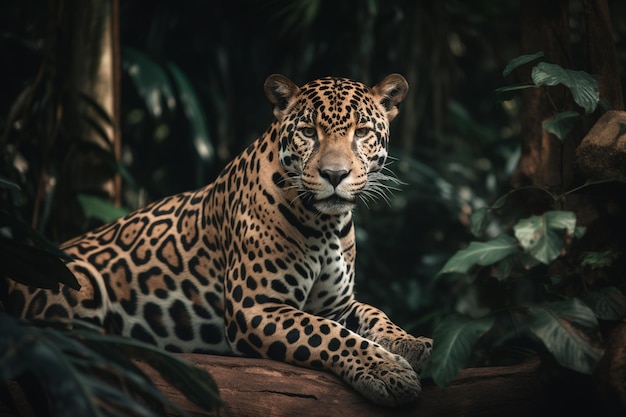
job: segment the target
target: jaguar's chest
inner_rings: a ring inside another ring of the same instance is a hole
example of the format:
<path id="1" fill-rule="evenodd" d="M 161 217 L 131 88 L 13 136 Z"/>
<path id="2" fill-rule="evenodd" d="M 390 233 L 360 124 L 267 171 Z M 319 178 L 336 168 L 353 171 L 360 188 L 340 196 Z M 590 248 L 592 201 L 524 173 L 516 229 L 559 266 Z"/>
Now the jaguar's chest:
<path id="1" fill-rule="evenodd" d="M 350 233 L 344 237 L 337 231 L 325 231 L 319 239 L 310 239 L 306 246 L 307 254 L 305 263 L 310 270 L 313 278 L 307 288 L 308 295 L 302 308 L 306 311 L 319 315 L 326 316 L 335 314 L 352 299 L 354 280 L 354 264 L 355 246 L 350 222 Z"/>

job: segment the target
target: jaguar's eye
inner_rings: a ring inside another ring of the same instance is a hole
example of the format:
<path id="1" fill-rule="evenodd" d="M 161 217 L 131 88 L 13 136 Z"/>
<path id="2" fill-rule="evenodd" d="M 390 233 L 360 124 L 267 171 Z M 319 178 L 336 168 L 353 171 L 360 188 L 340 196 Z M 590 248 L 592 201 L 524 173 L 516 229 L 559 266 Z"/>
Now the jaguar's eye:
<path id="1" fill-rule="evenodd" d="M 309 138 L 314 138 L 316 135 L 316 131 L 314 128 L 310 127 L 305 127 L 301 129 L 302 134 L 306 137 Z"/>
<path id="2" fill-rule="evenodd" d="M 362 138 L 366 136 L 369 133 L 370 129 L 366 127 L 361 127 L 363 128 L 358 128 L 355 130 L 354 135 L 358 138 Z"/>

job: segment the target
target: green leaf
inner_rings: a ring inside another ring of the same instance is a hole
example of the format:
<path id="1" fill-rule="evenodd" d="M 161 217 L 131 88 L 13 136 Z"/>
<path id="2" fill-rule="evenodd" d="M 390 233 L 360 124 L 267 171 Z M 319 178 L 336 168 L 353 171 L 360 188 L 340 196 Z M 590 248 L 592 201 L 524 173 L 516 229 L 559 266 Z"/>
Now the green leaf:
<path id="1" fill-rule="evenodd" d="M 611 250 L 600 252 L 596 252 L 590 251 L 588 252 L 584 252 L 583 257 L 581 261 L 581 266 L 587 266 L 592 268 L 590 269 L 596 269 L 603 268 L 611 266 L 615 258 L 617 257 L 615 251 Z"/>
<path id="2" fill-rule="evenodd" d="M 432 355 L 427 366 L 428 372 L 432 377 L 439 387 L 443 387 L 449 383 L 458 373 L 462 369 L 466 366 L 473 347 L 477 340 L 487 332 L 492 326 L 494 322 L 494 317 L 485 317 L 481 319 L 474 319 L 465 318 L 460 316 L 452 315 L 442 320 L 435 328 L 433 338 L 435 340 Z"/>
<path id="3" fill-rule="evenodd" d="M 603 350 L 593 344 L 593 335 L 598 334 L 598 324 L 594 312 L 580 300 L 574 298 L 566 301 L 543 304 L 529 307 L 529 330 L 542 341 L 545 346 L 562 366 L 586 374 L 592 374 L 599 360 L 603 354 Z"/>
<path id="4" fill-rule="evenodd" d="M 102 416 L 86 385 L 85 376 L 74 367 L 63 353 L 64 345 L 53 343 L 45 337 L 41 329 L 33 328 L 22 325 L 15 319 L 4 314 L 0 314 L 0 326 L 3 330 L 0 336 L 0 380 L 5 381 L 20 375 L 27 371 L 31 371 L 46 391 L 48 396 L 55 400 L 51 405 L 55 415 L 67 417 L 94 416 Z"/>
<path id="5" fill-rule="evenodd" d="M 500 281 L 502 281 L 510 276 L 511 272 L 516 264 L 520 262 L 517 256 L 507 256 L 496 264 L 493 269 L 492 275 L 496 277 Z"/>
<path id="6" fill-rule="evenodd" d="M 549 211 L 540 216 L 532 216 L 518 221 L 514 228 L 515 235 L 524 250 L 530 254 L 536 259 L 544 264 L 548 264 L 557 258 L 561 253 L 565 245 L 565 232 L 569 235 L 573 235 L 575 231 L 576 219 L 574 212 L 564 211 Z"/>
<path id="7" fill-rule="evenodd" d="M 483 236 L 490 219 L 489 216 L 491 210 L 487 207 L 482 207 L 473 211 L 470 217 L 470 230 L 473 236 L 479 238 Z"/>
<path id="8" fill-rule="evenodd" d="M 171 74 L 178 90 L 181 104 L 185 116 L 190 124 L 192 139 L 198 158 L 205 163 L 212 162 L 215 157 L 215 152 L 209 134 L 205 113 L 191 83 L 185 74 L 173 63 L 168 63 L 167 67 Z"/>
<path id="9" fill-rule="evenodd" d="M 536 86 L 553 86 L 562 84 L 569 88 L 576 103 L 585 109 L 585 112 L 588 114 L 594 111 L 600 101 L 599 90 L 599 85 L 597 76 L 593 76 L 583 71 L 577 71 L 565 69 L 558 65 L 541 62 L 532 69 L 532 79 Z"/>
<path id="10" fill-rule="evenodd" d="M 80 290 L 80 285 L 72 273 L 61 259 L 56 254 L 43 249 L 10 239 L 0 237 L 0 275 L 8 277 L 25 285 L 41 288 L 57 290 L 59 281 L 60 282 L 76 290 Z"/>
<path id="11" fill-rule="evenodd" d="M 135 358 L 143 361 L 161 373 L 164 379 L 201 407 L 207 411 L 216 410 L 221 402 L 215 383 L 209 374 L 186 361 L 154 346 L 120 336 L 104 334 L 94 325 L 76 320 L 43 320 L 38 323 L 48 327 L 42 328 L 25 324 L 0 312 L 0 381 L 10 379 L 29 371 L 33 372 L 48 395 L 54 399 L 55 415 L 73 417 L 111 415 L 133 415 L 151 417 L 167 414 L 166 409 L 179 415 L 187 415 L 155 388 L 153 383 L 130 359 Z"/>
<path id="12" fill-rule="evenodd" d="M 48 240 L 43 234 L 36 230 L 12 213 L 0 208 L 0 227 L 7 226 L 12 232 L 12 236 L 15 241 L 26 242 L 31 242 L 41 249 L 54 255 L 59 258 L 67 260 L 72 259 L 65 252 L 59 249 L 57 245 Z"/>
<path id="13" fill-rule="evenodd" d="M 124 216 L 129 213 L 128 209 L 116 206 L 103 198 L 86 194 L 79 194 L 77 197 L 84 211 L 86 217 L 99 220 L 105 223 L 115 220 Z"/>
<path id="14" fill-rule="evenodd" d="M 544 55 L 543 50 L 534 54 L 522 55 L 512 59 L 508 62 L 503 71 L 502 75 L 505 77 L 511 73 L 515 69 L 527 63 L 531 62 L 535 60 L 543 57 Z"/>
<path id="15" fill-rule="evenodd" d="M 497 88 L 494 92 L 494 96 L 496 101 L 501 102 L 507 101 L 512 99 L 516 94 L 520 90 L 531 88 L 536 88 L 536 86 L 531 84 L 525 84 L 523 85 L 508 86 Z"/>
<path id="16" fill-rule="evenodd" d="M 609 101 L 606 99 L 601 97 L 599 101 L 599 105 L 604 112 L 606 112 L 612 110 L 613 110 L 613 108 Z"/>
<path id="17" fill-rule="evenodd" d="M 606 287 L 596 291 L 592 292 L 588 294 L 584 301 L 587 303 L 594 312 L 597 318 L 604 320 L 619 321 L 626 319 L 626 298 L 618 288 L 614 287 Z"/>
<path id="18" fill-rule="evenodd" d="M 122 48 L 122 55 L 123 65 L 135 87 L 138 93 L 143 99 L 150 115 L 157 120 L 163 117 L 164 111 L 164 107 L 172 111 L 176 108 L 176 98 L 165 69 L 145 54 L 133 48 Z"/>
<path id="19" fill-rule="evenodd" d="M 572 130 L 576 123 L 580 120 L 580 116 L 578 112 L 574 111 L 567 111 L 565 112 L 556 113 L 554 119 L 545 121 L 542 124 L 543 128 L 549 133 L 554 134 L 558 139 L 562 141 L 565 136 Z"/>
<path id="20" fill-rule="evenodd" d="M 216 409 L 221 403 L 217 386 L 211 376 L 207 372 L 180 358 L 151 345 L 132 339 L 109 335 L 105 335 L 91 331 L 83 331 L 77 330 L 73 332 L 93 343 L 110 343 L 123 350 L 129 356 L 143 361 L 159 372 L 164 379 L 177 388 L 188 398 L 205 409 Z"/>
<path id="21" fill-rule="evenodd" d="M 466 273 L 475 265 L 479 265 L 484 266 L 494 264 L 509 255 L 515 253 L 519 250 L 518 245 L 516 240 L 510 236 L 506 235 L 501 235 L 496 238 L 486 242 L 471 242 L 467 248 L 459 251 L 449 259 L 442 269 L 438 274 L 451 273 Z"/>

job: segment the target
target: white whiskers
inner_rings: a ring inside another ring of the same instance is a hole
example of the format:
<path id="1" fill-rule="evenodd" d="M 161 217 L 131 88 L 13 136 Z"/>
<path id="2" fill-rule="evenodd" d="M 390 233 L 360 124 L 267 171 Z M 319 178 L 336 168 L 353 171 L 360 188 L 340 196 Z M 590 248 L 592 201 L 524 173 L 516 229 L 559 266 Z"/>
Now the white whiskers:
<path id="1" fill-rule="evenodd" d="M 361 201 L 369 208 L 368 202 L 374 201 L 380 199 L 384 200 L 387 205 L 391 206 L 391 197 L 394 191 L 398 191 L 401 190 L 397 186 L 406 184 L 398 179 L 390 169 L 384 166 L 381 171 L 372 172 L 367 175 L 367 179 L 365 185 L 358 195 Z M 382 172 L 383 171 L 387 171 L 392 175 L 388 175 Z"/>

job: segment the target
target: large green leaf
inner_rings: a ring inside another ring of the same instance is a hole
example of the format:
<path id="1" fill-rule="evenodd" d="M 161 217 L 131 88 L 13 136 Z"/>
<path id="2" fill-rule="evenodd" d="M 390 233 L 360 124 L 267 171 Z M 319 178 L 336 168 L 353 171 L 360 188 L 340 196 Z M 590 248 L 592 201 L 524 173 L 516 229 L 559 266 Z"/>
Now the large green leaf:
<path id="1" fill-rule="evenodd" d="M 585 109 L 585 112 L 588 114 L 594 111 L 598 104 L 600 99 L 599 92 L 599 85 L 597 76 L 593 76 L 583 71 L 577 71 L 565 69 L 558 65 L 541 62 L 532 69 L 532 78 L 534 83 L 538 86 L 546 85 L 551 86 L 562 84 L 569 88 L 576 103 Z"/>
<path id="2" fill-rule="evenodd" d="M 525 64 L 533 61 L 543 57 L 544 55 L 543 50 L 534 54 L 522 55 L 512 59 L 508 62 L 503 71 L 502 75 L 505 77 L 515 69 Z"/>
<path id="3" fill-rule="evenodd" d="M 564 211 L 549 211 L 540 216 L 532 216 L 528 218 L 522 219 L 514 226 L 514 233 L 524 250 L 530 254 L 536 259 L 544 264 L 548 264 L 559 256 L 565 245 L 565 232 L 569 235 L 574 235 L 576 227 L 576 218 L 574 212 Z"/>
<path id="4" fill-rule="evenodd" d="M 49 289 L 57 290 L 60 282 L 76 290 L 80 290 L 80 285 L 72 273 L 61 259 L 56 254 L 43 249 L 14 240 L 7 239 L 0 236 L 0 274 L 3 278 L 8 277 L 25 285 Z"/>
<path id="5" fill-rule="evenodd" d="M 554 134 L 559 140 L 563 140 L 564 137 L 572 130 L 576 123 L 576 122 L 580 120 L 580 114 L 575 111 L 567 111 L 565 112 L 560 112 L 555 114 L 555 118 L 551 120 L 544 121 L 542 124 L 543 128 L 548 132 Z"/>
<path id="6" fill-rule="evenodd" d="M 510 236 L 506 235 L 501 235 L 498 237 L 486 242 L 471 242 L 467 248 L 459 251 L 449 259 L 442 269 L 439 274 L 450 273 L 466 273 L 475 265 L 484 266 L 494 264 L 509 255 L 517 252 L 519 248 L 516 240 Z"/>
<path id="7" fill-rule="evenodd" d="M 122 55 L 123 65 L 139 94 L 143 99 L 150 114 L 155 119 L 160 119 L 164 113 L 164 107 L 171 111 L 175 109 L 177 103 L 173 88 L 166 72 L 163 67 L 154 61 L 145 54 L 133 48 L 122 48 Z"/>
<path id="8" fill-rule="evenodd" d="M 173 63 L 168 63 L 167 67 L 171 74 L 178 90 L 181 105 L 185 116 L 190 124 L 192 139 L 198 158 L 205 163 L 212 162 L 215 156 L 215 152 L 210 138 L 205 113 L 193 86 L 185 74 Z"/>
<path id="9" fill-rule="evenodd" d="M 487 332 L 492 326 L 494 322 L 494 317 L 487 317 L 480 319 L 471 319 L 455 315 L 450 315 L 443 320 L 435 327 L 433 338 L 435 341 L 432 354 L 428 366 L 428 372 L 432 377 L 439 387 L 443 387 L 449 383 L 458 373 L 462 369 L 466 366 L 473 347 L 477 340 Z"/>
<path id="10" fill-rule="evenodd" d="M 598 332 L 598 323 L 594 313 L 588 306 L 578 299 L 571 299 L 565 301 L 542 304 L 529 307 L 529 330 L 542 341 L 545 346 L 562 366 L 586 374 L 592 374 L 599 360 L 603 354 L 603 350 L 594 344 L 594 338 Z"/>
<path id="11" fill-rule="evenodd" d="M 604 320 L 619 321 L 626 318 L 626 298 L 622 292 L 616 287 L 606 287 L 588 294 L 584 300 L 594 312 L 597 318 Z"/>
<path id="12" fill-rule="evenodd" d="M 13 240 L 23 242 L 31 243 L 49 253 L 59 258 L 68 260 L 72 259 L 65 252 L 59 249 L 57 245 L 52 242 L 41 233 L 32 227 L 14 214 L 0 207 L 0 227 L 7 227 L 11 230 Z"/>

